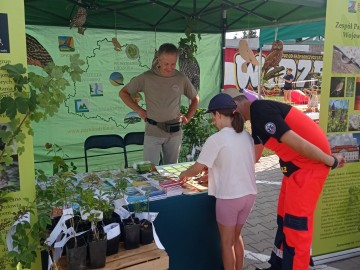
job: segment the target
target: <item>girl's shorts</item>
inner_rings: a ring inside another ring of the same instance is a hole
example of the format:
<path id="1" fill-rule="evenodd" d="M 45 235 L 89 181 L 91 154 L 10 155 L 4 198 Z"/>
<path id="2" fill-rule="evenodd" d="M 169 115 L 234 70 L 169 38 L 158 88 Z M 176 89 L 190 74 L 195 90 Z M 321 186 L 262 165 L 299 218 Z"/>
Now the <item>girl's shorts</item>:
<path id="1" fill-rule="evenodd" d="M 234 226 L 238 224 L 245 224 L 248 217 L 254 204 L 256 196 L 252 194 L 251 194 L 235 199 L 216 199 L 216 218 L 217 222 L 223 225 L 228 226 Z"/>

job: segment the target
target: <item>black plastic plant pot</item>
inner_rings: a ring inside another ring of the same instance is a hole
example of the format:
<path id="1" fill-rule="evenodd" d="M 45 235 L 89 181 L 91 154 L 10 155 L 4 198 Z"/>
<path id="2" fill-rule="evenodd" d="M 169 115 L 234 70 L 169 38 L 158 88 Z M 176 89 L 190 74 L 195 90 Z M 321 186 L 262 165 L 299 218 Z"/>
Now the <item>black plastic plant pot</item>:
<path id="1" fill-rule="evenodd" d="M 139 247 L 140 245 L 140 224 L 132 224 L 130 225 L 124 225 L 124 229 L 125 233 L 124 238 L 124 245 L 125 249 L 134 249 Z"/>
<path id="2" fill-rule="evenodd" d="M 42 250 L 41 252 L 41 256 L 42 270 L 48 270 L 49 255 L 50 255 L 48 251 L 46 250 Z"/>
<path id="3" fill-rule="evenodd" d="M 87 245 L 85 239 L 81 238 L 80 238 L 75 241 L 75 239 L 71 239 L 66 245 L 66 249 L 67 267 L 68 270 L 84 270 L 86 269 L 87 249 Z"/>
<path id="4" fill-rule="evenodd" d="M 104 240 L 100 240 L 89 242 L 88 246 L 89 248 L 89 252 L 90 268 L 95 269 L 104 267 L 106 263 L 107 244 L 107 240 L 105 238 Z"/>
<path id="5" fill-rule="evenodd" d="M 146 220 L 142 220 L 141 222 L 140 235 L 140 243 L 143 245 L 149 244 L 153 242 L 154 238 L 153 237 L 152 223 Z"/>
<path id="6" fill-rule="evenodd" d="M 114 212 L 113 212 L 111 217 L 107 218 L 104 218 L 103 223 L 103 224 L 107 225 L 113 223 L 119 223 L 119 224 L 121 223 L 121 219 L 119 215 Z"/>
<path id="7" fill-rule="evenodd" d="M 120 242 L 124 242 L 125 233 L 124 224 L 122 221 L 119 225 L 120 225 L 120 233 L 121 231 L 120 236 Z"/>
<path id="8" fill-rule="evenodd" d="M 109 240 L 107 240 L 107 247 L 106 256 L 111 256 L 109 255 L 117 254 L 119 250 L 120 234 L 119 235 Z"/>

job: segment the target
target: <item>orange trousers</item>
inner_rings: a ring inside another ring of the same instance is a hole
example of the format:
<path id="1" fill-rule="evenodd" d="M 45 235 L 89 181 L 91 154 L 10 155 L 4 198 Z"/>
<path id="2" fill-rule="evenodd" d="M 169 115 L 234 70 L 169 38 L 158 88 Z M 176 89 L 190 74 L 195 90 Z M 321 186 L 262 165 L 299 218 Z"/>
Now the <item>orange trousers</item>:
<path id="1" fill-rule="evenodd" d="M 296 171 L 288 177 L 284 175 L 279 196 L 278 207 L 278 214 L 277 219 L 278 227 L 275 239 L 274 246 L 269 262 L 275 269 L 284 270 L 308 270 L 310 259 L 310 250 L 312 241 L 314 213 L 318 199 L 321 193 L 324 183 L 329 172 L 329 167 L 322 165 L 317 165 L 311 168 L 301 169 Z"/>

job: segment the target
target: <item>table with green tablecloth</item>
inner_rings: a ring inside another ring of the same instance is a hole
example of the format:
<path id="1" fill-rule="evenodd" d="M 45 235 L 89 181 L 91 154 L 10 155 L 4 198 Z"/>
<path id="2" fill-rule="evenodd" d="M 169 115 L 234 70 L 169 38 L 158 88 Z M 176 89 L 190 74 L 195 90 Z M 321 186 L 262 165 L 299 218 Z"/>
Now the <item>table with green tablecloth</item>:
<path id="1" fill-rule="evenodd" d="M 217 270 L 222 269 L 221 248 L 220 237 L 216 221 L 215 212 L 215 197 L 207 195 L 207 192 L 197 192 L 191 189 L 184 191 L 191 194 L 172 196 L 163 199 L 151 201 L 149 207 L 150 212 L 159 212 L 154 222 L 157 234 L 169 257 L 170 263 L 170 270 Z M 113 186 L 116 181 L 121 177 L 121 172 L 117 170 L 95 172 L 98 176 L 108 186 Z M 186 163 L 173 165 L 170 169 L 171 165 L 166 165 L 165 169 L 183 170 L 190 165 Z M 79 178 L 85 178 L 89 175 L 85 173 L 84 175 L 79 176 Z M 150 175 L 144 176 L 147 179 L 154 177 Z M 133 211 L 133 205 L 129 208 Z M 135 181 L 132 177 L 130 182 Z M 139 182 L 144 182 L 144 178 Z M 127 177 L 132 176 L 128 173 Z M 93 176 L 94 173 L 88 173 Z M 140 189 L 139 185 L 135 186 Z"/>
<path id="2" fill-rule="evenodd" d="M 222 269 L 221 250 L 220 238 L 215 216 L 215 198 L 205 193 L 200 193 L 192 195 L 183 195 L 171 197 L 163 200 L 150 202 L 150 211 L 155 212 L 159 212 L 159 214 L 154 222 L 157 234 L 165 248 L 170 260 L 170 270 L 213 270 Z"/>

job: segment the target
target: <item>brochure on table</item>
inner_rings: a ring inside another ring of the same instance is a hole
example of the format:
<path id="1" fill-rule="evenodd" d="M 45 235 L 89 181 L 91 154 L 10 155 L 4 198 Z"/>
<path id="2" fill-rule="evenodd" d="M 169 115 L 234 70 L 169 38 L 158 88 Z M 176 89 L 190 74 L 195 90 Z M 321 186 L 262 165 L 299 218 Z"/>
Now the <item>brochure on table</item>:
<path id="1" fill-rule="evenodd" d="M 182 163 L 174 164 L 159 166 L 156 167 L 157 171 L 162 175 L 167 175 L 165 176 L 173 177 L 177 179 L 181 172 L 185 171 L 185 170 L 195 163 L 193 162 L 185 162 L 187 163 Z M 182 185 L 183 190 L 183 194 L 188 195 L 190 195 L 195 194 L 201 192 L 207 192 L 208 188 L 206 183 L 201 182 L 200 177 L 201 176 L 199 176 L 191 178 L 187 183 Z"/>

